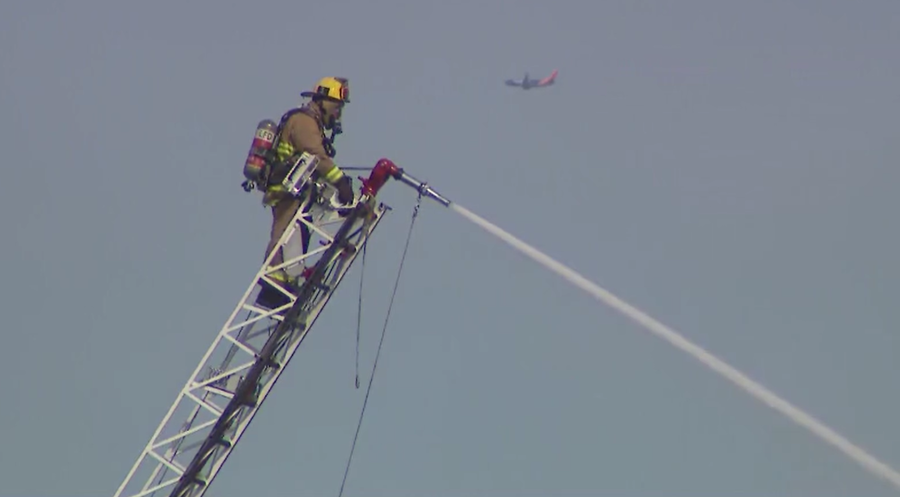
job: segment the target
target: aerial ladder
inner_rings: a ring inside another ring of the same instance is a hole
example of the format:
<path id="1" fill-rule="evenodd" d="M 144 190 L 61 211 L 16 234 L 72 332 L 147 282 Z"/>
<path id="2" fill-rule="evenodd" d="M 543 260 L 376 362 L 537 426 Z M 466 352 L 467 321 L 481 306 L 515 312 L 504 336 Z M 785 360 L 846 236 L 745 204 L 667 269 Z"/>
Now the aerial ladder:
<path id="1" fill-rule="evenodd" d="M 351 206 L 336 204 L 334 188 L 314 178 L 315 158 L 305 154 L 295 164 L 285 181 L 290 191 L 303 199 L 301 207 L 253 279 L 117 490 L 113 497 L 155 496 L 162 491 L 171 497 L 200 497 L 206 492 L 360 252 L 390 207 L 377 201 L 377 194 L 388 179 L 396 179 L 418 190 L 420 198 L 429 197 L 446 206 L 451 203 L 426 184 L 412 177 L 388 159 L 379 160 L 367 178 L 360 178 L 362 185 L 358 196 Z M 297 279 L 298 284 L 285 287 L 273 277 L 274 272 L 282 270 Z M 294 256 L 298 231 L 308 235 L 308 249 Z M 284 249 L 283 263 L 272 266 L 272 258 L 279 249 Z"/>

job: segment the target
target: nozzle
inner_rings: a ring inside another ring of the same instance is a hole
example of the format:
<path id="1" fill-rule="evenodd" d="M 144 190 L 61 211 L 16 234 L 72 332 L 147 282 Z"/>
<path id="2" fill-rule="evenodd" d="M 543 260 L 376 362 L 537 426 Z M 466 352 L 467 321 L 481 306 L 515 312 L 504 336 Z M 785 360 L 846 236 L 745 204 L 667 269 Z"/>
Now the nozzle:
<path id="1" fill-rule="evenodd" d="M 400 169 L 398 179 L 403 182 L 419 191 L 421 195 L 427 196 L 437 201 L 446 207 L 448 207 L 451 202 L 437 192 L 426 183 L 420 181 L 410 175 L 401 169 Z"/>
<path id="2" fill-rule="evenodd" d="M 448 208 L 451 202 L 426 184 L 408 174 L 387 158 L 381 158 L 373 169 L 368 179 L 359 178 L 363 181 L 363 191 L 368 194 L 374 196 L 380 189 L 388 178 L 393 178 L 407 184 L 419 191 L 420 195 L 429 197 L 437 201 Z"/>

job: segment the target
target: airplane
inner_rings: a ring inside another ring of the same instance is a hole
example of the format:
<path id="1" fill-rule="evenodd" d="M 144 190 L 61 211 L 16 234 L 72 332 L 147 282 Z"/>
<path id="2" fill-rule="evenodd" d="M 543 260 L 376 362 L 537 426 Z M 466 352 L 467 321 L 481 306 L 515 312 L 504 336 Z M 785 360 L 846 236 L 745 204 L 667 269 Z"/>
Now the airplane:
<path id="1" fill-rule="evenodd" d="M 538 88 L 553 85 L 559 71 L 554 69 L 550 75 L 542 79 L 529 79 L 528 73 L 526 72 L 523 79 L 519 80 L 508 79 L 504 82 L 507 86 L 520 87 L 525 90 L 532 88 Z"/>

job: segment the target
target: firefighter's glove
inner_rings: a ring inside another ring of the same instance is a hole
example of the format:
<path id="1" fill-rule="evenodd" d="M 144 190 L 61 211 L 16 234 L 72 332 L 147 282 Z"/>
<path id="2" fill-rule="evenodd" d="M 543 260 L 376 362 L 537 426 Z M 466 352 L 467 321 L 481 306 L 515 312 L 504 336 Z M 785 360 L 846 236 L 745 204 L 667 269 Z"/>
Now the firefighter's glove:
<path id="1" fill-rule="evenodd" d="M 338 192 L 338 200 L 343 204 L 352 204 L 354 200 L 354 194 L 352 186 L 352 181 L 350 177 L 345 175 L 340 178 L 334 185 Z"/>
<path id="2" fill-rule="evenodd" d="M 335 187 L 338 193 L 338 201 L 342 204 L 351 206 L 355 198 L 352 185 L 352 179 L 348 176 L 345 175 L 335 182 Z M 349 210 L 344 209 L 338 212 L 340 215 L 345 216 L 349 214 Z"/>

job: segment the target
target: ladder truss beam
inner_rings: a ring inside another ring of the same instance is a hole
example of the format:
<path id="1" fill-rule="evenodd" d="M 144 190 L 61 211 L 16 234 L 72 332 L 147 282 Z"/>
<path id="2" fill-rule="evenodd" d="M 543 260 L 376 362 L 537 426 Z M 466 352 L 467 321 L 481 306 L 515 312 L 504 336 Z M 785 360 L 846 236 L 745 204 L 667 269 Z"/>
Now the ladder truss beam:
<path id="1" fill-rule="evenodd" d="M 133 497 L 154 496 L 160 491 L 174 497 L 199 497 L 203 495 L 234 448 L 366 242 L 389 208 L 364 195 L 355 209 L 344 218 L 325 202 L 317 187 L 313 189 L 313 195 L 306 199 L 274 249 L 268 256 L 191 376 L 182 389 L 113 497 Z M 286 290 L 271 276 L 280 270 L 299 278 L 299 284 Z M 299 255 L 289 257 L 292 248 L 299 244 L 300 230 L 305 228 L 310 232 L 308 253 L 303 254 L 301 248 L 293 251 Z M 272 256 L 280 249 L 284 251 L 284 263 L 271 267 Z"/>

